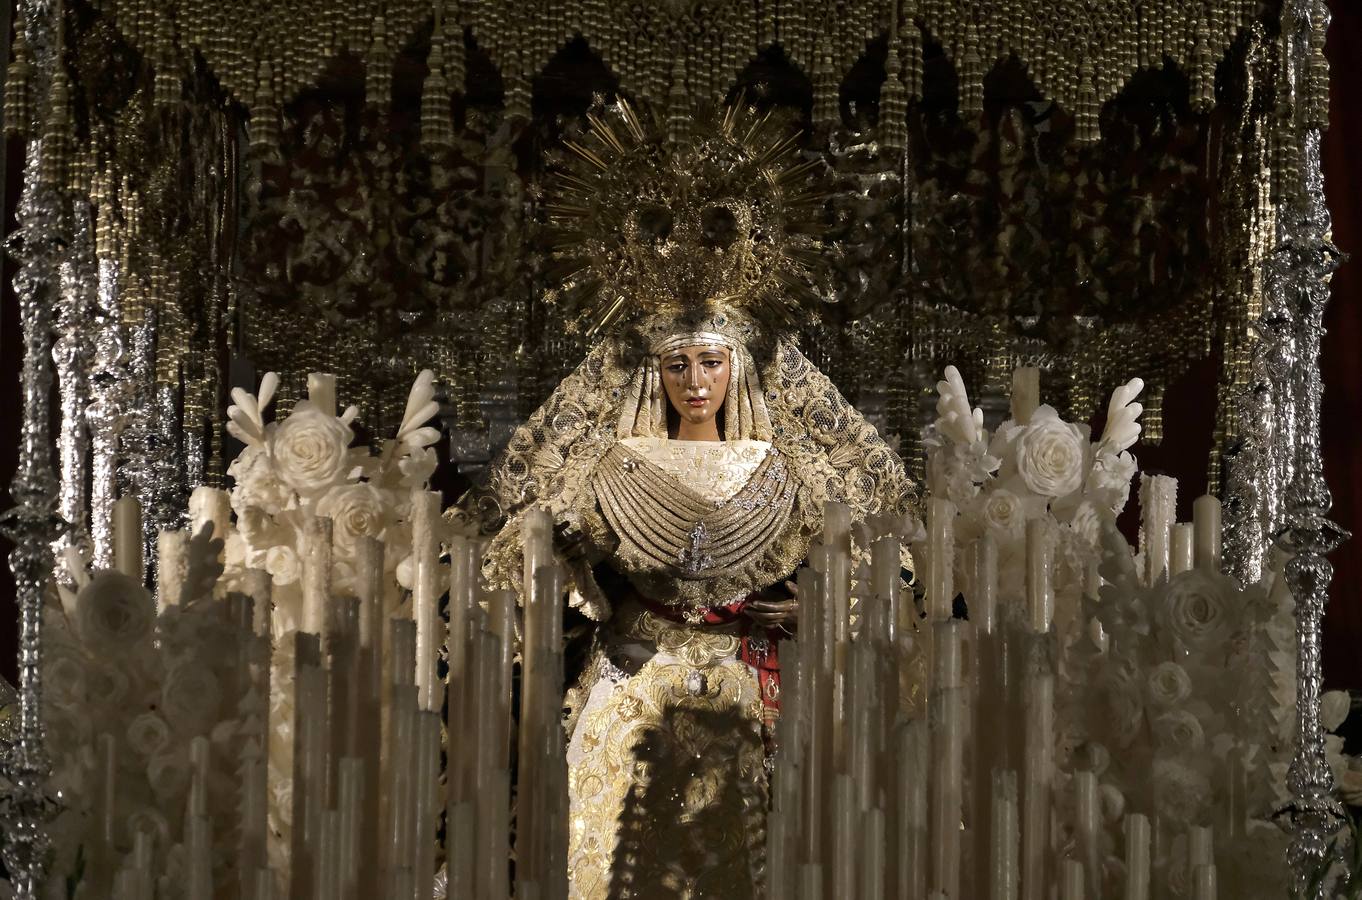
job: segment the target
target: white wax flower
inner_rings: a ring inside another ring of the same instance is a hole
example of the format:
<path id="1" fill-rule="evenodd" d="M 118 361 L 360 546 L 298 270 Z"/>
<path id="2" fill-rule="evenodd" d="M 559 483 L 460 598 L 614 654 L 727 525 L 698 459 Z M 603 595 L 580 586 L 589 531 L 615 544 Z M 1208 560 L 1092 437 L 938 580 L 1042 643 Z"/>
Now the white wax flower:
<path id="1" fill-rule="evenodd" d="M 333 541 L 337 547 L 353 551 L 361 537 L 381 537 L 389 516 L 387 499 L 384 492 L 367 483 L 337 485 L 331 488 L 318 502 L 316 511 L 319 516 L 329 517 L 333 524 Z"/>
<path id="2" fill-rule="evenodd" d="M 1211 796 L 1210 782 L 1205 775 L 1176 760 L 1159 759 L 1154 762 L 1153 773 L 1154 789 L 1159 812 L 1171 821 L 1192 825 L 1200 821 Z"/>
<path id="3" fill-rule="evenodd" d="M 283 545 L 277 545 L 268 549 L 265 555 L 265 569 L 270 575 L 275 585 L 280 587 L 297 582 L 301 575 L 301 563 L 295 550 L 291 547 Z"/>
<path id="4" fill-rule="evenodd" d="M 1128 451 L 1115 454 L 1108 452 L 1098 452 L 1088 479 L 1088 490 L 1094 499 L 1110 508 L 1113 513 L 1119 513 L 1125 506 L 1129 496 L 1130 486 L 1137 470 L 1137 461 Z"/>
<path id="5" fill-rule="evenodd" d="M 980 495 L 978 502 L 978 513 L 982 522 L 986 527 L 1014 535 L 1018 534 L 1023 528 L 1028 517 L 1026 504 L 1020 496 L 1005 488 L 1000 487 Z"/>
<path id="6" fill-rule="evenodd" d="M 1151 671 L 1147 681 L 1148 694 L 1151 705 L 1160 709 L 1167 709 L 1173 707 L 1187 699 L 1191 695 L 1192 687 L 1190 677 L 1184 668 L 1176 662 L 1166 661 L 1159 664 Z"/>
<path id="7" fill-rule="evenodd" d="M 147 765 L 147 778 L 150 786 L 160 802 L 164 803 L 179 797 L 188 786 L 190 779 L 190 768 L 187 754 L 173 750 L 153 756 Z"/>
<path id="8" fill-rule="evenodd" d="M 1189 650 L 1208 650 L 1220 647 L 1229 635 L 1232 628 L 1229 600 L 1234 588 L 1228 577 L 1200 569 L 1192 569 L 1175 576 L 1170 582 L 1164 596 L 1162 619 L 1167 628 Z"/>
<path id="9" fill-rule="evenodd" d="M 269 447 L 275 470 L 284 482 L 306 497 L 318 494 L 339 481 L 347 472 L 348 448 L 353 436 L 352 430 L 339 419 L 320 410 L 307 401 L 300 401 L 286 420 L 275 427 L 270 436 Z"/>
<path id="10" fill-rule="evenodd" d="M 151 838 L 154 846 L 168 846 L 170 842 L 170 830 L 168 821 L 163 813 L 154 806 L 138 806 L 128 813 L 126 819 L 126 827 L 129 840 L 138 833 L 145 833 Z"/>
<path id="11" fill-rule="evenodd" d="M 267 447 L 263 445 L 246 447 L 229 465 L 227 472 L 236 481 L 230 495 L 233 508 L 239 518 L 247 509 L 256 508 L 272 515 L 276 514 L 290 506 L 292 497 L 288 488 L 279 478 Z"/>
<path id="12" fill-rule="evenodd" d="M 1137 736 L 1144 721 L 1144 708 L 1140 681 L 1130 668 L 1118 664 L 1104 666 L 1098 677 L 1097 688 L 1092 698 L 1096 700 L 1096 706 L 1090 713 L 1090 721 L 1099 728 L 1103 728 L 1109 740 L 1104 742 L 1119 748 L 1128 747 Z"/>
<path id="13" fill-rule="evenodd" d="M 218 716 L 221 699 L 221 687 L 216 676 L 201 660 L 187 659 L 167 672 L 162 691 L 162 713 L 170 724 L 183 734 L 198 734 L 207 730 Z"/>
<path id="14" fill-rule="evenodd" d="M 59 646 L 45 648 L 43 663 L 43 676 L 46 701 L 62 706 L 85 703 L 87 689 L 87 674 L 85 661 L 75 652 L 70 649 Z"/>
<path id="15" fill-rule="evenodd" d="M 102 571 L 95 574 L 77 595 L 77 631 L 87 645 L 98 650 L 125 653 L 133 651 L 151 634 L 154 616 L 154 600 L 138 580 L 116 571 Z"/>
<path id="16" fill-rule="evenodd" d="M 128 724 L 126 736 L 129 747 L 140 756 L 150 758 L 162 753 L 170 744 L 171 736 L 170 729 L 164 718 L 154 712 L 144 712 L 133 718 Z"/>
<path id="17" fill-rule="evenodd" d="M 1016 464 L 1018 473 L 1029 489 L 1043 496 L 1058 498 L 1076 491 L 1082 485 L 1087 463 L 1087 446 L 1080 427 L 1061 421 L 1051 408 L 1042 405 L 1016 443 Z"/>
<path id="18" fill-rule="evenodd" d="M 1184 710 L 1173 710 L 1161 714 L 1153 721 L 1153 728 L 1158 745 L 1176 753 L 1193 753 L 1199 751 L 1205 744 L 1205 735 L 1201 723 L 1195 715 Z"/>
<path id="19" fill-rule="evenodd" d="M 1350 695 L 1345 691 L 1327 691 L 1322 694 L 1320 716 L 1321 724 L 1325 731 L 1332 732 L 1337 730 L 1346 719 L 1350 710 L 1351 702 Z"/>
<path id="20" fill-rule="evenodd" d="M 1102 820 L 1109 824 L 1116 823 L 1121 820 L 1125 812 L 1126 802 L 1124 794 L 1114 786 L 1109 784 L 1102 784 L 1099 788 L 1099 804 Z"/>
<path id="21" fill-rule="evenodd" d="M 86 681 L 88 702 L 96 709 L 109 710 L 119 707 L 128 695 L 131 685 L 128 675 L 118 667 L 95 659 L 88 668 Z"/>

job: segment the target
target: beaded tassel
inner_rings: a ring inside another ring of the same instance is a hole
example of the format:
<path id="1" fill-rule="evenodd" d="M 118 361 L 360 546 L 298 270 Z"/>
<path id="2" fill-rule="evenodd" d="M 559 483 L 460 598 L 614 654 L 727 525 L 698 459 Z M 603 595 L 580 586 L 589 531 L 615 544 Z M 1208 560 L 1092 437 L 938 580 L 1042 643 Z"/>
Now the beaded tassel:
<path id="1" fill-rule="evenodd" d="M 453 146 L 453 127 L 450 118 L 450 97 L 445 75 L 445 67 L 443 49 L 443 36 L 440 32 L 438 26 L 432 37 L 432 45 L 428 61 L 429 72 L 423 88 L 421 112 L 421 146 L 426 153 L 432 156 Z"/>
<path id="2" fill-rule="evenodd" d="M 250 148 L 262 159 L 273 159 L 278 153 L 280 132 L 278 108 L 275 104 L 272 86 L 272 69 L 268 60 L 262 60 L 259 66 L 259 74 L 254 104 L 251 109 L 249 128 Z"/>
<path id="3" fill-rule="evenodd" d="M 392 79 L 392 59 L 387 47 L 386 38 L 387 25 L 384 16 L 380 15 L 374 18 L 367 58 L 366 83 L 366 103 L 381 108 L 385 113 L 391 101 Z"/>
<path id="4" fill-rule="evenodd" d="M 4 94 L 5 112 L 5 133 L 9 136 L 20 137 L 27 134 L 32 125 L 33 111 L 31 100 L 31 79 L 32 73 L 24 28 L 21 23 L 16 29 L 13 47 L 13 57 L 8 68 Z"/>
<path id="5" fill-rule="evenodd" d="M 685 141 L 690 135 L 691 105 L 687 95 L 685 82 L 686 74 L 684 56 L 678 55 L 672 66 L 671 85 L 668 94 L 667 128 L 668 140 L 673 145 L 677 145 Z"/>

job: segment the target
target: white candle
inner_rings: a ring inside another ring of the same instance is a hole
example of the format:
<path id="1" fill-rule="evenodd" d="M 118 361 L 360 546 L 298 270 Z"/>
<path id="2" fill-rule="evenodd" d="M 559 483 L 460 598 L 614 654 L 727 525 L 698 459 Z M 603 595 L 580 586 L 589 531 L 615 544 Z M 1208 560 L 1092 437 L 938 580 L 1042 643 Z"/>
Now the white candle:
<path id="1" fill-rule="evenodd" d="M 479 830 L 476 825 L 473 802 L 463 801 L 449 805 L 447 813 L 447 890 L 445 896 L 449 900 L 456 900 L 460 898 L 493 895 L 477 892 L 474 879 L 475 867 L 475 846 Z"/>
<path id="2" fill-rule="evenodd" d="M 122 496 L 113 505 L 113 523 L 114 566 L 118 571 L 139 581 L 143 581 L 143 533 L 140 504 L 134 495 Z"/>
<path id="3" fill-rule="evenodd" d="M 1125 849 L 1126 879 L 1124 900 L 1148 900 L 1150 885 L 1150 822 L 1143 814 L 1128 814 L 1125 819 Z"/>
<path id="4" fill-rule="evenodd" d="M 880 900 L 885 897 L 886 850 L 885 843 L 885 820 L 884 809 L 872 808 L 865 813 L 862 819 L 862 833 L 861 842 L 863 862 L 859 896 L 865 900 Z"/>
<path id="5" fill-rule="evenodd" d="M 960 829 L 963 788 L 963 750 L 965 718 L 962 672 L 962 632 L 965 623 L 955 620 L 945 620 L 934 624 L 934 674 L 931 701 L 931 757 L 932 775 L 930 782 L 931 822 L 931 889 L 949 897 L 959 897 L 960 875 Z"/>
<path id="6" fill-rule="evenodd" d="M 851 512 L 849 506 L 843 503 L 828 501 L 824 506 L 824 528 L 822 544 L 827 550 L 825 590 L 833 612 L 833 638 L 835 646 L 842 647 L 849 638 L 850 617 L 849 606 L 851 538 Z"/>
<path id="7" fill-rule="evenodd" d="M 157 597 L 158 609 L 179 605 L 194 598 L 185 597 L 188 562 L 188 532 L 179 530 L 160 530 L 157 537 Z"/>
<path id="8" fill-rule="evenodd" d="M 365 770 L 365 761 L 358 757 L 347 757 L 339 760 L 338 773 L 337 802 L 339 817 L 339 846 L 341 869 L 339 876 L 340 900 L 354 900 L 358 896 L 359 870 L 365 859 L 364 854 L 367 849 L 361 845 L 361 822 L 364 814 Z"/>
<path id="9" fill-rule="evenodd" d="M 1194 525 L 1190 523 L 1178 523 L 1173 526 L 1171 534 L 1170 569 L 1170 575 L 1177 575 L 1192 568 L 1194 556 Z"/>
<path id="10" fill-rule="evenodd" d="M 901 561 L 899 541 L 896 536 L 891 535 L 875 540 L 871 549 L 872 557 L 871 564 L 873 588 L 873 601 L 877 609 L 875 618 L 879 631 L 871 635 L 872 640 L 893 644 L 897 636 L 901 586 Z"/>
<path id="11" fill-rule="evenodd" d="M 1011 418 L 1016 424 L 1023 425 L 1029 424 L 1032 416 L 1039 405 L 1040 389 L 1039 380 L 1040 370 L 1034 367 L 1018 367 L 1013 374 L 1011 405 Z"/>
<path id="12" fill-rule="evenodd" d="M 1098 895 L 1101 883 L 1100 831 L 1101 825 L 1097 775 L 1090 771 L 1078 771 L 1074 776 L 1075 802 L 1079 860 L 1085 873 L 1087 890 L 1094 896 Z"/>
<path id="13" fill-rule="evenodd" d="M 832 810 L 834 818 L 832 836 L 833 841 L 832 866 L 832 895 L 841 898 L 853 897 L 856 893 L 855 877 L 857 868 L 858 851 L 862 836 L 858 828 L 859 815 L 855 795 L 856 787 L 849 774 L 836 774 L 832 786 Z"/>
<path id="14" fill-rule="evenodd" d="M 913 898 L 925 896 L 928 882 L 928 779 L 929 737 L 926 722 L 919 718 L 900 728 L 898 758 L 908 762 L 900 774 L 899 815 L 903 830 L 900 845 L 904 848 L 900 860 L 900 877 L 901 893 Z"/>
<path id="15" fill-rule="evenodd" d="M 303 600 L 301 630 L 308 633 L 324 636 L 328 626 L 327 617 L 331 588 L 332 550 L 332 523 L 329 518 L 305 515 L 301 537 L 302 588 Z"/>
<path id="16" fill-rule="evenodd" d="M 337 408 L 336 389 L 336 378 L 334 374 L 312 373 L 307 376 L 307 388 L 309 401 L 321 411 L 330 416 L 335 416 Z"/>
<path id="17" fill-rule="evenodd" d="M 1171 528 L 1176 516 L 1177 480 L 1168 476 L 1142 474 L 1140 488 L 1141 523 L 1140 536 L 1140 549 L 1144 564 L 1144 579 L 1147 584 L 1151 584 L 1168 573 Z"/>
<path id="18" fill-rule="evenodd" d="M 1025 698 L 1023 812 L 1022 849 L 1022 900 L 1042 900 L 1046 897 L 1050 848 L 1051 790 L 1054 766 L 1053 730 L 1054 726 L 1053 674 L 1032 673 L 1026 677 L 1023 688 Z"/>
<path id="19" fill-rule="evenodd" d="M 823 878 L 821 865 L 817 863 L 805 863 L 800 865 L 800 879 L 799 900 L 821 900 L 823 895 L 822 886 Z"/>
<path id="20" fill-rule="evenodd" d="M 416 742 L 413 763 L 414 784 L 412 809 L 413 823 L 411 828 L 413 857 L 411 863 L 416 897 L 433 898 L 433 885 L 438 814 L 435 788 L 438 783 L 440 747 L 440 714 L 437 710 L 424 710 L 418 714 L 415 738 Z"/>
<path id="21" fill-rule="evenodd" d="M 440 577 L 438 526 L 440 498 L 439 493 L 416 490 L 411 495 L 413 540 L 412 544 L 415 567 L 412 614 L 416 624 L 416 681 L 420 708 L 424 710 L 438 710 L 440 705 L 438 670 L 438 656 L 446 634 L 439 617 Z"/>
<path id="22" fill-rule="evenodd" d="M 992 810 L 991 821 L 994 838 L 990 844 L 990 900 L 1016 900 L 1019 886 L 1019 819 L 1017 777 L 1015 772 L 1010 770 L 994 770 L 992 777 Z"/>
<path id="23" fill-rule="evenodd" d="M 1084 867 L 1082 863 L 1072 859 L 1066 859 L 1063 863 L 1061 877 L 1061 900 L 1083 900 L 1084 894 Z"/>
<path id="24" fill-rule="evenodd" d="M 996 540 L 988 533 L 973 542 L 973 574 L 972 595 L 967 601 L 969 616 L 978 632 L 993 634 L 997 628 L 997 582 L 998 550 Z"/>
<path id="25" fill-rule="evenodd" d="M 1192 894 L 1193 900 L 1216 900 L 1217 894 L 1217 870 L 1215 865 L 1211 864 L 1197 865 L 1193 870 L 1193 890 Z"/>
<path id="26" fill-rule="evenodd" d="M 355 563 L 357 594 L 360 602 L 359 615 L 359 644 L 362 649 L 371 649 L 381 642 L 381 630 L 383 618 L 383 574 L 385 549 L 383 543 L 369 536 L 362 536 L 356 546 Z"/>
<path id="27" fill-rule="evenodd" d="M 1045 634 L 1050 631 L 1054 613 L 1054 593 L 1051 579 L 1052 574 L 1053 543 L 1048 519 L 1034 519 L 1027 522 L 1025 531 L 1027 563 L 1026 568 L 1026 586 L 1028 605 L 1028 625 L 1034 634 Z"/>
<path id="28" fill-rule="evenodd" d="M 211 525 L 213 537 L 225 540 L 231 521 L 232 512 L 230 502 L 230 496 L 227 491 L 202 485 L 192 491 L 188 504 L 192 534 L 199 535 L 205 526 Z M 221 551 L 218 557 L 221 561 L 222 555 Z"/>
<path id="29" fill-rule="evenodd" d="M 1193 867 L 1214 864 L 1213 829 L 1207 826 L 1190 826 L 1188 834 L 1188 864 Z"/>
<path id="30" fill-rule="evenodd" d="M 1193 504 L 1194 536 L 1194 559 L 1197 567 L 1211 571 L 1219 571 L 1221 566 L 1222 544 L 1222 511 L 1220 501 L 1212 495 L 1205 495 L 1196 499 Z"/>
<path id="31" fill-rule="evenodd" d="M 953 562 L 954 548 L 953 535 L 956 510 L 951 501 L 940 498 L 932 498 L 929 505 L 928 518 L 929 555 L 927 563 L 926 605 L 928 620 L 939 621 L 951 618 L 953 611 L 954 590 L 953 581 Z"/>

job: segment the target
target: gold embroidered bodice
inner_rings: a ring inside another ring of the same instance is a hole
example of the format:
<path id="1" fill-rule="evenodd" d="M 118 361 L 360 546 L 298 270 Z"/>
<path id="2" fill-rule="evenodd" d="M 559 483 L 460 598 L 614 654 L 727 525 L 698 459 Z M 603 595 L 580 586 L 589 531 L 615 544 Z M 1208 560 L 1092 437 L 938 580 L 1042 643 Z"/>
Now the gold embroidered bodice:
<path id="1" fill-rule="evenodd" d="M 696 448 L 695 443 L 633 438 L 617 443 L 605 454 L 593 477 L 594 493 L 602 515 L 617 542 L 609 561 L 646 596 L 693 612 L 718 604 L 761 586 L 750 577 L 755 565 L 764 559 L 785 528 L 795 500 L 796 486 L 781 454 L 765 442 L 747 441 Z M 676 448 L 658 446 L 667 443 L 682 444 Z"/>
<path id="2" fill-rule="evenodd" d="M 681 484 L 704 499 L 717 503 L 728 500 L 746 484 L 771 449 L 770 442 L 758 440 L 704 441 L 674 440 L 652 437 L 632 437 L 620 441 L 621 445 L 639 457 L 657 466 Z"/>

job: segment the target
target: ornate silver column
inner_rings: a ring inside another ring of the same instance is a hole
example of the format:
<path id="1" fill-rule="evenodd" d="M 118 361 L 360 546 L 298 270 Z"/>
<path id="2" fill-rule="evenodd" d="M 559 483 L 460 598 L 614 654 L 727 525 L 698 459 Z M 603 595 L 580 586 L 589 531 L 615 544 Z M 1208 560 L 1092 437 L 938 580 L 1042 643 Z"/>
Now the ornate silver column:
<path id="1" fill-rule="evenodd" d="M 1297 625 L 1297 745 L 1287 778 L 1292 797 L 1292 839 L 1288 856 L 1298 894 L 1304 898 L 1310 877 L 1328 860 L 1328 843 L 1340 823 L 1341 807 L 1334 794 L 1319 715 L 1321 686 L 1320 630 L 1332 569 L 1325 556 L 1350 535 L 1326 518 L 1332 502 L 1322 469 L 1319 423 L 1322 386 L 1319 363 L 1323 313 L 1329 297 L 1328 278 L 1339 263 L 1339 253 L 1329 239 L 1330 219 L 1325 202 L 1320 155 L 1321 132 L 1325 118 L 1322 42 L 1328 19 L 1327 6 L 1312 0 L 1291 0 L 1282 10 L 1283 37 L 1286 42 L 1285 75 L 1290 93 L 1299 167 L 1291 176 L 1294 190 L 1282 192 L 1285 201 L 1278 220 L 1278 244 L 1270 263 L 1271 288 L 1278 309 L 1292 317 L 1281 345 L 1290 357 L 1290 383 L 1296 403 L 1293 470 L 1285 498 L 1284 527 L 1278 538 L 1281 547 L 1294 554 L 1285 571 L 1295 602 Z"/>
<path id="2" fill-rule="evenodd" d="M 16 505 L 5 515 L 2 528 L 15 545 L 10 557 L 20 611 L 19 684 L 20 734 L 8 764 L 12 791 L 0 816 L 4 859 L 18 899 L 36 900 L 43 888 L 49 838 L 45 830 L 51 807 L 45 786 L 49 769 L 41 707 L 41 634 L 44 591 L 52 570 L 52 543 L 60 532 L 50 419 L 52 386 L 53 312 L 59 297 L 58 269 L 62 252 L 62 201 L 60 193 L 60 167 L 43 153 L 49 137 L 39 137 L 39 124 L 30 122 L 24 181 L 18 209 L 18 226 L 7 247 L 20 264 L 13 281 L 19 307 L 24 354 L 20 378 L 24 409 L 17 473 L 9 489 Z M 34 62 L 33 97 L 47 98 L 55 61 L 56 11 L 50 0 L 28 0 L 20 5 L 21 23 Z M 37 109 L 48 109 L 47 103 L 34 103 Z"/>

